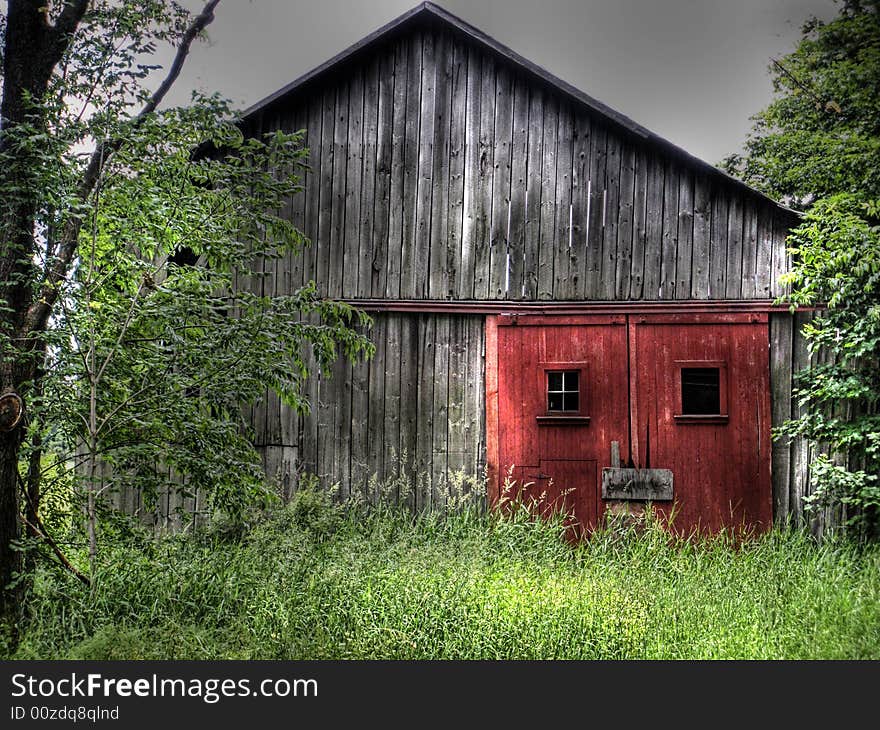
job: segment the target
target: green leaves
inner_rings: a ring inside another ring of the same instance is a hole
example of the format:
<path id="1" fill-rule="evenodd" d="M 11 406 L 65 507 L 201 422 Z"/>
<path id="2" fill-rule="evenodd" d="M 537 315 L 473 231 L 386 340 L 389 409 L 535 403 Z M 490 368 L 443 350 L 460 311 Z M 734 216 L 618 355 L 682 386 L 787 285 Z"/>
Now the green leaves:
<path id="1" fill-rule="evenodd" d="M 804 25 L 802 39 L 793 53 L 773 63 L 775 98 L 757 117 L 743 157 L 733 156 L 724 163 L 728 170 L 773 196 L 807 211 L 803 223 L 788 238 L 793 267 L 781 280 L 791 291 L 785 299 L 795 307 L 818 308 L 802 331 L 812 354 L 813 366 L 799 374 L 795 394 L 803 415 L 785 424 L 778 433 L 810 439 L 824 453 L 812 463 L 812 496 L 806 501 L 813 507 L 844 507 L 849 521 L 866 527 L 876 523 L 880 510 L 877 480 L 880 473 L 880 417 L 877 412 L 880 401 L 880 141 L 880 13 L 876 2 L 844 0 L 839 16 L 826 24 L 813 18 Z"/>
<path id="2" fill-rule="evenodd" d="M 365 334 L 371 320 L 346 304 L 320 299 L 313 283 L 292 291 L 277 291 L 264 285 L 265 274 L 280 256 L 298 252 L 308 241 L 282 213 L 300 189 L 298 176 L 306 157 L 301 134 L 272 133 L 263 138 L 246 138 L 231 120 L 226 103 L 215 97 L 197 97 L 191 107 L 165 110 L 132 127 L 122 146 L 108 163 L 80 236 L 77 274 L 65 285 L 61 311 L 52 323 L 44 421 L 56 428 L 68 452 L 87 444 L 103 465 L 102 484 L 109 489 L 138 487 L 148 508 L 171 479 L 205 495 L 211 507 L 236 515 L 249 504 L 270 498 L 244 413 L 273 391 L 298 412 L 312 407 L 304 395 L 304 383 L 319 370 L 327 374 L 337 357 L 360 359 L 373 353 Z M 193 154 L 206 139 L 222 146 L 222 153 Z"/>
<path id="3" fill-rule="evenodd" d="M 827 23 L 813 19 L 804 25 L 804 35 L 795 52 L 771 64 L 776 95 L 773 102 L 754 118 L 755 125 L 746 145 L 746 157 L 734 157 L 724 163 L 728 170 L 774 197 L 787 200 L 795 207 L 804 208 L 817 199 L 839 193 L 859 194 L 871 198 L 880 197 L 880 17 L 876 3 L 845 0 L 838 17 Z"/>
<path id="4" fill-rule="evenodd" d="M 818 201 L 807 213 L 803 223 L 788 237 L 794 268 L 783 278 L 792 288 L 788 300 L 794 304 L 820 307 L 802 331 L 817 363 L 800 373 L 795 394 L 804 414 L 784 425 L 778 432 L 789 436 L 803 436 L 823 446 L 833 456 L 819 455 L 811 465 L 813 493 L 806 502 L 813 508 L 834 506 L 847 508 L 850 523 L 870 524 L 880 512 L 878 477 L 880 473 L 880 416 L 877 411 L 880 400 L 880 229 L 872 222 L 878 205 L 850 194 L 839 194 Z"/>

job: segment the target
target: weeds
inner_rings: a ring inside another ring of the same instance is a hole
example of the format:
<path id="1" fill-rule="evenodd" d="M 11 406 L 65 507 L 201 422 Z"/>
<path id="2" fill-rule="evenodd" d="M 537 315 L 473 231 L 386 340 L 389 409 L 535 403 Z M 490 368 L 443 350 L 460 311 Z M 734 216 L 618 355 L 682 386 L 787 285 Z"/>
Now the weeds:
<path id="1" fill-rule="evenodd" d="M 464 501 L 455 508 L 414 515 L 405 509 L 359 502 L 342 509 L 317 490 L 304 490 L 290 504 L 261 517 L 240 533 L 206 531 L 142 542 L 121 540 L 105 549 L 105 563 L 92 595 L 69 576 L 41 567 L 32 589 L 31 614 L 17 658 L 150 659 L 154 658 L 405 659 L 722 659 L 880 658 L 880 549 L 833 540 L 818 545 L 802 532 L 780 530 L 754 538 L 696 537 L 685 542 L 648 517 L 639 525 L 617 519 L 577 546 L 564 539 L 569 529 L 560 514 L 539 521 L 515 504 L 503 512 L 484 513 L 479 500 Z"/>

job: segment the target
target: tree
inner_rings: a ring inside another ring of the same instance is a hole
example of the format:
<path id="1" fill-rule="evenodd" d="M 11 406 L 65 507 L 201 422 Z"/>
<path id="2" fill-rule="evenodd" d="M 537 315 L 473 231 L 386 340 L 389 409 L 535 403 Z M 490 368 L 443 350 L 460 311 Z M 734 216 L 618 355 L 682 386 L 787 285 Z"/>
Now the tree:
<path id="1" fill-rule="evenodd" d="M 48 357 L 41 398 L 31 398 L 32 431 L 27 455 L 42 452 L 42 443 L 50 438 L 57 445 L 46 467 L 57 477 L 83 483 L 92 577 L 97 553 L 97 512 L 101 496 L 116 488 L 137 489 L 148 506 L 174 471 L 190 493 L 201 492 L 209 506 L 237 517 L 247 505 L 269 498 L 258 455 L 249 440 L 241 406 L 254 403 L 270 387 L 297 411 L 308 409 L 301 387 L 315 367 L 327 373 L 339 350 L 351 360 L 370 353 L 372 345 L 352 327 L 366 328 L 368 318 L 345 304 L 319 299 L 313 283 L 290 293 L 260 292 L 263 267 L 303 246 L 303 235 L 279 212 L 300 189 L 297 174 L 306 155 L 299 134 L 272 133 L 264 139 L 244 138 L 234 124 L 224 101 L 206 97 L 183 109 L 171 109 L 146 119 L 109 161 L 80 241 L 77 270 L 61 284 L 57 312 L 47 330 Z M 193 155 L 200 143 L 209 143 L 223 153 Z"/>
<path id="2" fill-rule="evenodd" d="M 743 156 L 733 156 L 725 163 L 729 170 L 767 193 L 808 212 L 789 240 L 793 269 L 783 280 L 792 288 L 787 300 L 793 304 L 820 307 L 802 333 L 813 353 L 823 352 L 822 362 L 799 374 L 796 395 L 805 410 L 803 416 L 784 425 L 782 435 L 803 436 L 824 445 L 828 453 L 810 465 L 813 485 L 812 506 L 845 507 L 847 520 L 870 532 L 880 513 L 880 421 L 876 411 L 880 397 L 880 134 L 880 3 L 869 0 L 844 0 L 838 16 L 827 24 L 813 18 L 803 26 L 803 37 L 793 53 L 771 63 L 776 98 L 756 119 Z"/>
<path id="3" fill-rule="evenodd" d="M 811 17 L 802 28 L 802 38 L 794 52 L 771 62 L 775 98 L 767 108 L 754 117 L 754 125 L 745 146 L 746 154 L 729 156 L 724 166 L 749 184 L 799 209 L 804 209 L 816 200 L 844 192 L 866 200 L 880 198 L 880 22 L 880 4 L 874 0 L 844 0 L 837 18 L 827 23 Z"/>
<path id="4" fill-rule="evenodd" d="M 320 367 L 335 357 L 337 342 L 350 357 L 369 350 L 365 339 L 349 329 L 359 318 L 345 305 L 317 300 L 312 287 L 280 300 L 235 291 L 232 272 L 248 273 L 257 259 L 302 243 L 300 234 L 278 214 L 283 200 L 297 190 L 294 173 L 302 158 L 298 136 L 279 135 L 263 140 L 244 140 L 219 99 L 199 99 L 189 110 L 158 111 L 183 66 L 193 42 L 212 21 L 219 0 L 208 0 L 196 16 L 165 0 L 8 0 L 6 16 L 0 16 L 3 78 L 0 143 L 0 394 L 24 403 L 26 418 L 0 435 L 0 622 L 13 626 L 20 606 L 19 592 L 9 587 L 22 566 L 18 550 L 21 492 L 38 497 L 42 436 L 58 434 L 84 443 L 93 471 L 98 456 L 133 470 L 134 478 L 144 478 L 148 458 L 160 452 L 181 467 L 187 452 L 221 453 L 204 447 L 208 436 L 227 445 L 241 443 L 231 415 L 235 397 L 253 398 L 258 386 L 273 385 L 295 406 L 306 407 L 297 394 L 310 349 Z M 204 377 L 210 357 L 225 357 L 233 388 L 220 394 L 217 377 Z M 175 46 L 173 61 L 165 72 L 150 61 L 161 43 Z M 193 146 L 211 140 L 223 154 L 193 155 Z M 214 494 L 234 510 L 237 497 L 221 486 Z M 31 504 L 23 516 L 37 534 L 36 511 Z M 197 256 L 201 266 L 181 266 L 186 251 Z M 190 446 L 175 451 L 171 431 Z M 227 474 L 254 476 L 247 464 Z M 28 490 L 19 471 L 27 456 Z M 247 336 L 253 345 L 246 353 L 241 344 Z M 289 176 L 268 174 L 286 167 Z"/>

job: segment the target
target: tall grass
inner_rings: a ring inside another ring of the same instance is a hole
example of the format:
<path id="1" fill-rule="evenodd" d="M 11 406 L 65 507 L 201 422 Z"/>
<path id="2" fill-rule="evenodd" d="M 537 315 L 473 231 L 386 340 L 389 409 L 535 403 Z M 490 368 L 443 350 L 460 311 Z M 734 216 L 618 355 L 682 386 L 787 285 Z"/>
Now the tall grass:
<path id="1" fill-rule="evenodd" d="M 429 514 L 416 517 L 391 508 L 341 510 L 318 493 L 306 492 L 286 508 L 280 509 L 242 534 L 230 537 L 219 531 L 115 544 L 104 550 L 104 568 L 92 593 L 61 573 L 41 569 L 32 590 L 31 614 L 17 658 L 44 658 L 541 659 L 880 658 L 880 549 L 835 540 L 818 545 L 801 532 L 778 531 L 736 543 L 725 537 L 679 540 L 650 521 L 639 529 L 614 524 L 577 547 L 562 539 L 562 521 L 535 521 L 516 508 L 502 518 L 467 507 L 444 517 Z"/>

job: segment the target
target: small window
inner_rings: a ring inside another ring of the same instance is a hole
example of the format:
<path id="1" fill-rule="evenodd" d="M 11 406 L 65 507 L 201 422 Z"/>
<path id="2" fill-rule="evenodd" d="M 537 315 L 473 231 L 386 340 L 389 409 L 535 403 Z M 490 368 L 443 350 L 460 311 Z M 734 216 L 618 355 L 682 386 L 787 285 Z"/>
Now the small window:
<path id="1" fill-rule="evenodd" d="M 579 371 L 547 371 L 547 412 L 578 412 L 580 408 L 579 375 Z"/>
<path id="2" fill-rule="evenodd" d="M 720 369 L 715 367 L 682 367 L 681 372 L 681 391 L 682 415 L 717 415 L 722 413 L 721 404 Z"/>

